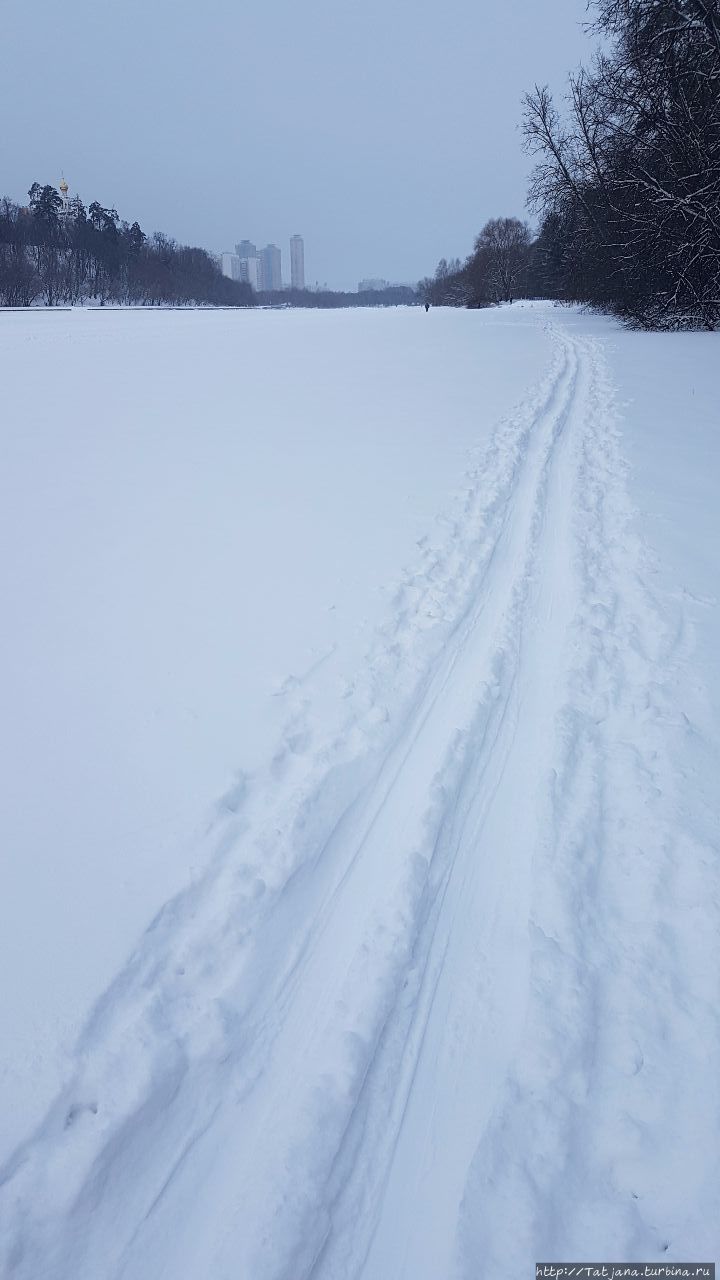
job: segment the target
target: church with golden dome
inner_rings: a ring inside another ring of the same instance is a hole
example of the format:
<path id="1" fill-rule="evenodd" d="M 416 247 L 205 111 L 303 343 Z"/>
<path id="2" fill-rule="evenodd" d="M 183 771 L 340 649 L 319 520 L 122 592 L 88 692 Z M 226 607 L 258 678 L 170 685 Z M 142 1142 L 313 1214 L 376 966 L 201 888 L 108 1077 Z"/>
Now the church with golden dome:
<path id="1" fill-rule="evenodd" d="M 59 219 L 75 220 L 79 215 L 82 208 L 82 203 L 78 194 L 70 198 L 69 191 L 69 186 L 63 174 L 58 185 L 62 203 L 58 211 L 58 215 Z"/>

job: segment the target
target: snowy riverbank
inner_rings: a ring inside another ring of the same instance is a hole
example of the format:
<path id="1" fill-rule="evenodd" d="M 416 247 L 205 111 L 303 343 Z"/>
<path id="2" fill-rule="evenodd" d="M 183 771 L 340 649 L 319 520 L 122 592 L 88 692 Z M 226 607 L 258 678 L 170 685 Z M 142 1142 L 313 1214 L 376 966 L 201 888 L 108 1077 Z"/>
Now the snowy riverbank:
<path id="1" fill-rule="evenodd" d="M 8 316 L 0 317 L 6 400 L 3 595 L 9 605 L 4 763 L 3 947 L 6 1111 L 0 1239 L 17 1277 L 301 1280 L 523 1276 L 537 1257 L 713 1257 L 718 1243 L 717 758 L 720 693 L 715 563 L 718 450 L 710 369 L 718 339 L 708 335 L 646 336 L 548 305 L 491 312 Z"/>

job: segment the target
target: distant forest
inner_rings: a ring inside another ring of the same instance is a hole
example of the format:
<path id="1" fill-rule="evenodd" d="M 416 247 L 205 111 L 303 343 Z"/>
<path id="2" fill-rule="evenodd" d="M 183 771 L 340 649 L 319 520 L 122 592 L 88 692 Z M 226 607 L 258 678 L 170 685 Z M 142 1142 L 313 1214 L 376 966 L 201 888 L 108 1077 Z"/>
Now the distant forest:
<path id="1" fill-rule="evenodd" d="M 35 184 L 30 188 L 28 206 L 22 208 L 7 198 L 0 200 L 0 306 L 18 307 L 75 305 L 81 303 L 132 305 L 198 305 L 240 307 L 256 305 L 326 308 L 404 305 L 418 302 L 417 292 L 410 286 L 395 286 L 359 293 L 348 293 L 325 290 L 286 290 L 276 293 L 255 293 L 248 283 L 232 280 L 222 274 L 219 261 L 203 249 L 182 246 L 160 232 L 148 237 L 137 223 L 122 222 L 117 211 L 94 202 L 86 208 L 78 198 L 66 203 L 55 186 Z"/>
<path id="2" fill-rule="evenodd" d="M 288 289 L 278 292 L 259 293 L 257 297 L 260 304 L 280 307 L 290 306 L 317 309 L 411 305 L 418 303 L 418 296 L 414 287 L 402 285 L 390 285 L 383 289 L 358 292 L 347 292 L 326 290 Z"/>
<path id="3" fill-rule="evenodd" d="M 595 19 L 589 29 L 601 38 L 601 48 L 590 65 L 571 76 L 564 104 L 557 109 L 547 87 L 537 87 L 526 97 L 523 126 L 526 149 L 536 158 L 528 204 L 539 217 L 539 233 L 533 238 L 526 223 L 512 217 L 488 221 L 466 262 L 442 260 L 434 276 L 419 283 L 423 300 L 448 305 L 481 306 L 515 297 L 540 296 L 587 304 L 611 312 L 638 328 L 720 328 L 720 0 L 595 0 Z"/>
<path id="4" fill-rule="evenodd" d="M 34 183 L 29 192 L 29 205 L 23 209 L 8 199 L 0 200 L 0 305 L 25 307 L 40 304 L 48 306 L 71 305 L 86 301 L 100 304 L 249 306 L 256 300 L 249 285 L 223 277 L 218 261 L 203 249 L 182 246 L 159 232 L 148 238 L 138 224 L 121 221 L 117 211 L 94 202 L 87 208 L 77 199 L 72 202 L 72 216 L 62 216 L 63 201 L 56 187 Z"/>

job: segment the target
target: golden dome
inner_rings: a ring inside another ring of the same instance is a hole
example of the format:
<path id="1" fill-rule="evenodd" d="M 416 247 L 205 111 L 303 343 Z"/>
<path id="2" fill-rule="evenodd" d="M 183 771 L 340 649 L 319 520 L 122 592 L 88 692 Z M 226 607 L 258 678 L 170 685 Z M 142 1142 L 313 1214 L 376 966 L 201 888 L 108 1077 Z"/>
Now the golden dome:
<path id="1" fill-rule="evenodd" d="M 69 189 L 69 188 L 67 183 L 63 175 L 59 184 L 59 189 L 65 196 Z"/>

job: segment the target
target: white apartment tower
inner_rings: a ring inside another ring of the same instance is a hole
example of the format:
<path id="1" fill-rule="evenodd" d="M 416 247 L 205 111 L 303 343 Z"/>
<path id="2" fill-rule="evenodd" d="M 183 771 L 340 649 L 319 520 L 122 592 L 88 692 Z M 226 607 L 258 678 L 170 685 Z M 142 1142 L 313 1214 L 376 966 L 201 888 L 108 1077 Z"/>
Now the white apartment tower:
<path id="1" fill-rule="evenodd" d="M 237 255 L 229 252 L 222 252 L 221 257 L 222 274 L 226 277 L 236 281 L 240 279 L 240 260 Z"/>
<path id="2" fill-rule="evenodd" d="M 262 288 L 266 291 L 282 291 L 281 250 L 273 244 L 268 244 L 259 254 L 262 272 Z"/>
<path id="3" fill-rule="evenodd" d="M 305 289 L 304 260 L 304 243 L 302 237 L 298 235 L 293 235 L 290 240 L 291 289 Z"/>

